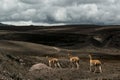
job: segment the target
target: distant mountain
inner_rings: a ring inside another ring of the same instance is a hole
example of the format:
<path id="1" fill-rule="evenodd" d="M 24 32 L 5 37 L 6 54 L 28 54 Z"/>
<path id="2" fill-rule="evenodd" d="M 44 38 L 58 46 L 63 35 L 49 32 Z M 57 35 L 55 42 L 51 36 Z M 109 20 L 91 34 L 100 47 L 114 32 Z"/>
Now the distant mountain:
<path id="1" fill-rule="evenodd" d="M 0 23 L 0 26 L 14 26 L 12 25 L 11 25 Z"/>
<path id="2" fill-rule="evenodd" d="M 5 24 L 0 23 L 0 26 L 5 26 Z"/>

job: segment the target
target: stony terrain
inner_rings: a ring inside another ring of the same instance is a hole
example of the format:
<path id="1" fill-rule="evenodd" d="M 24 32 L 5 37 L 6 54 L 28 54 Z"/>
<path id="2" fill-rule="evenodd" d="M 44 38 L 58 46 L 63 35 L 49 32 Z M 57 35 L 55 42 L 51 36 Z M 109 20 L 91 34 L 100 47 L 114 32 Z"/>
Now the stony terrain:
<path id="1" fill-rule="evenodd" d="M 0 27 L 0 79 L 3 80 L 120 80 L 120 30 L 119 26 L 103 26 L 90 25 L 86 25 L 58 26 L 51 26 L 47 27 L 39 26 L 13 26 L 3 25 L 1 26 Z M 91 73 L 89 70 L 89 59 L 88 54 L 92 54 L 93 58 L 101 60 L 102 64 L 103 73 Z M 72 55 L 77 56 L 80 58 L 80 69 L 72 68 L 70 67 L 72 66 L 67 55 L 70 51 Z M 56 68 L 52 67 L 52 68 L 48 66 L 48 61 L 46 57 L 46 56 L 53 57 L 60 59 L 60 63 L 62 67 L 63 68 Z"/>

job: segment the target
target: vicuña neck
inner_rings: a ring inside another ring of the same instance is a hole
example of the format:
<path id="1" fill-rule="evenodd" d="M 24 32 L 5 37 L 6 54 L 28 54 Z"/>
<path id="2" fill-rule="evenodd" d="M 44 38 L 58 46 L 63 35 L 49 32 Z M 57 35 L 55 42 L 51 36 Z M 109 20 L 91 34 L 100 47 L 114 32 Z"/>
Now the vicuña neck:
<path id="1" fill-rule="evenodd" d="M 89 54 L 90 60 L 92 60 L 92 56 L 90 55 Z"/>

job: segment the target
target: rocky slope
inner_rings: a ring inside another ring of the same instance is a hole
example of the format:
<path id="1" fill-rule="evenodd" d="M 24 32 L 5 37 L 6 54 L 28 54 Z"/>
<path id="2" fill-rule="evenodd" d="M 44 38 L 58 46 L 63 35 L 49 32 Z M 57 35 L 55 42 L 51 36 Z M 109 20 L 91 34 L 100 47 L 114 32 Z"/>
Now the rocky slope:
<path id="1" fill-rule="evenodd" d="M 0 79 L 3 80 L 119 80 L 120 78 L 120 67 L 119 69 L 120 63 L 119 64 L 120 59 L 120 49 L 119 51 L 120 45 L 120 30 L 119 26 L 107 26 L 85 25 L 73 25 L 71 26 L 52 26 L 48 27 L 36 26 L 0 26 Z M 103 73 L 93 73 L 89 72 L 89 59 L 88 54 L 92 54 L 94 59 L 98 59 L 102 61 L 102 63 Z M 67 55 L 70 51 L 72 55 L 77 56 L 80 58 L 80 69 L 72 69 L 71 66 L 72 66 Z M 53 57 L 60 59 L 60 63 L 62 67 L 61 69 L 57 68 L 52 68 L 48 66 L 48 61 L 46 57 L 46 56 Z"/>

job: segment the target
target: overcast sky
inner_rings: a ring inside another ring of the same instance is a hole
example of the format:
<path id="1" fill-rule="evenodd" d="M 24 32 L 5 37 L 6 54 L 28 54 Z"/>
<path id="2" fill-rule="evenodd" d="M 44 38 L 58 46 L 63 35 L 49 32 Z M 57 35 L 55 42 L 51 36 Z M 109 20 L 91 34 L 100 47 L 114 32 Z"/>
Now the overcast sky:
<path id="1" fill-rule="evenodd" d="M 107 25 L 114 24 L 120 24 L 120 0 L 0 0 L 0 22 L 2 22 L 14 24 L 109 24 Z"/>

